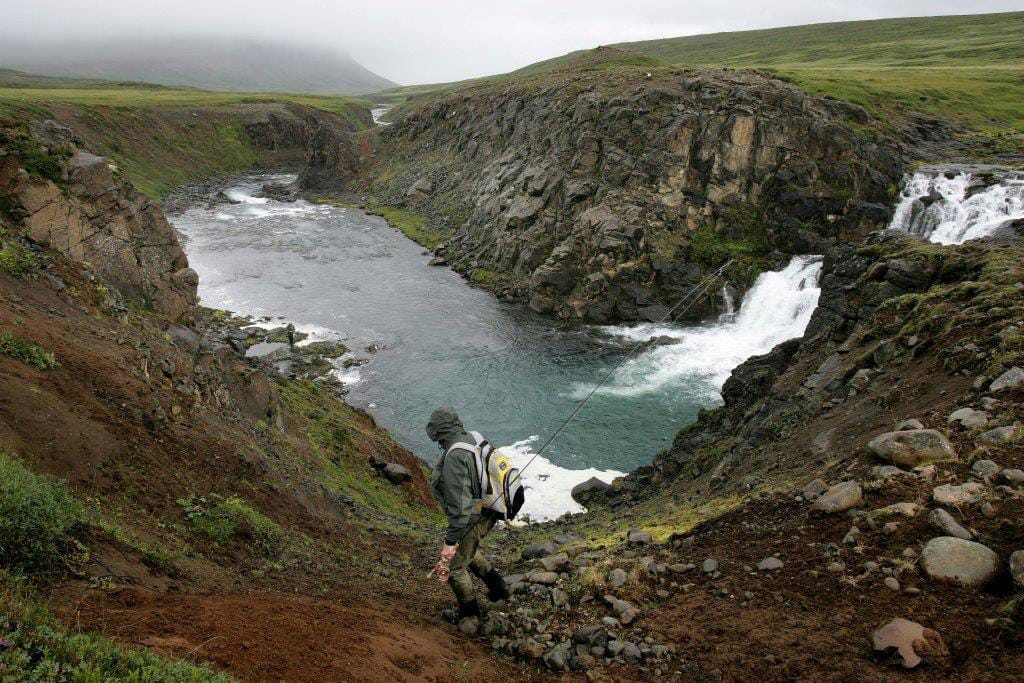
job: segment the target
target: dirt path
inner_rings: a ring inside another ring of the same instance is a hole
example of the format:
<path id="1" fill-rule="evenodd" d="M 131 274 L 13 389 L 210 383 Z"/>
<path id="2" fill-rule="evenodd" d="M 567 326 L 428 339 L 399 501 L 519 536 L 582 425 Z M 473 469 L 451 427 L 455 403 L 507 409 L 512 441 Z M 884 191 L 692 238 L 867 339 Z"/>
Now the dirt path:
<path id="1" fill-rule="evenodd" d="M 390 606 L 381 612 L 368 605 L 349 605 L 333 599 L 296 595 L 256 594 L 171 595 L 125 589 L 115 593 L 90 595 L 80 606 L 76 616 L 82 627 L 103 632 L 123 642 L 149 648 L 172 658 L 187 657 L 204 660 L 240 679 L 254 681 L 431 681 L 474 680 L 505 681 L 522 678 L 522 672 L 491 657 L 479 644 L 458 638 L 454 631 L 410 608 Z"/>

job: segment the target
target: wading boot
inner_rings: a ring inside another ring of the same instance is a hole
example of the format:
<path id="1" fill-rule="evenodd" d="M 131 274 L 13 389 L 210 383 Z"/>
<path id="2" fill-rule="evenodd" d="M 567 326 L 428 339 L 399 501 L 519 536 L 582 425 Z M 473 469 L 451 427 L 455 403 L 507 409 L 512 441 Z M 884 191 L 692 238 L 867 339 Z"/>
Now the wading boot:
<path id="1" fill-rule="evenodd" d="M 492 569 L 481 577 L 488 589 L 488 599 L 493 602 L 497 602 L 503 600 L 507 600 L 509 596 L 508 588 L 504 578 L 496 569 Z"/>
<path id="2" fill-rule="evenodd" d="M 458 624 L 464 619 L 468 617 L 481 617 L 481 612 L 480 607 L 476 598 L 466 602 L 458 602 L 457 608 L 447 608 L 442 611 L 442 617 L 447 621 L 453 624 Z"/>

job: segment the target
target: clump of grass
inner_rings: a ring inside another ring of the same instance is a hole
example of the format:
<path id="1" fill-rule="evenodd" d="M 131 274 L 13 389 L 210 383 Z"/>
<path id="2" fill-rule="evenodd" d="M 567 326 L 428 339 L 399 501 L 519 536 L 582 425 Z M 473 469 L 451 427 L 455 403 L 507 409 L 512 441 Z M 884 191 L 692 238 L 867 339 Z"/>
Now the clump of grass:
<path id="1" fill-rule="evenodd" d="M 4 681 L 80 681 L 84 682 L 117 681 L 177 681 L 193 683 L 229 683 L 232 679 L 205 666 L 193 664 L 184 660 L 170 661 L 144 650 L 128 649 L 100 636 L 75 632 L 60 624 L 34 597 L 24 581 L 0 571 L 0 627 L 4 635 L 0 639 L 0 675 Z"/>
<path id="2" fill-rule="evenodd" d="M 49 150 L 45 149 L 37 142 L 30 138 L 16 138 L 8 143 L 12 152 L 20 161 L 22 167 L 28 172 L 31 177 L 47 179 L 59 184 L 63 181 L 64 171 L 64 162 L 70 155 L 68 151 L 62 148 Z"/>
<path id="3" fill-rule="evenodd" d="M 471 275 L 471 280 L 477 284 L 488 288 L 496 286 L 501 281 L 501 274 L 495 271 L 483 268 L 476 268 Z"/>
<path id="4" fill-rule="evenodd" d="M 59 368 L 60 365 L 53 353 L 33 343 L 23 339 L 11 333 L 0 333 L 0 353 L 14 358 L 41 371 Z"/>
<path id="5" fill-rule="evenodd" d="M 38 261 L 34 253 L 22 244 L 15 241 L 9 241 L 3 243 L 0 249 L 0 269 L 16 277 L 21 277 L 35 269 L 38 265 Z"/>
<path id="6" fill-rule="evenodd" d="M 78 504 L 62 485 L 28 470 L 20 461 L 0 451 L 0 566 L 11 571 L 29 573 L 42 570 L 49 570 L 58 565 L 68 548 L 73 534 L 83 523 L 83 512 Z"/>
<path id="7" fill-rule="evenodd" d="M 427 248 L 432 248 L 444 240 L 444 235 L 438 231 L 431 229 L 428 225 L 427 218 L 419 214 L 402 209 L 386 206 L 374 206 L 373 209 L 383 217 L 393 226 L 397 228 L 414 241 Z"/>
<path id="8" fill-rule="evenodd" d="M 238 496 L 223 497 L 217 494 L 204 497 L 190 497 L 178 501 L 193 527 L 221 547 L 233 547 L 239 540 L 243 540 L 253 547 L 261 554 L 269 557 L 277 554 L 284 537 L 281 527 Z"/>

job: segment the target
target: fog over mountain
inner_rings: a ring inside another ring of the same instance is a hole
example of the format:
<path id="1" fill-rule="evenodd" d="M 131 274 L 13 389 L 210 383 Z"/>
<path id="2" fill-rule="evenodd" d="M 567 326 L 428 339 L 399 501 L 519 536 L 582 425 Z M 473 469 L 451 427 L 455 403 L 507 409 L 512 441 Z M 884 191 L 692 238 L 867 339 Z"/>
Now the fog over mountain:
<path id="1" fill-rule="evenodd" d="M 372 72 L 341 51 L 317 46 L 304 46 L 265 39 L 250 39 L 215 37 L 146 37 L 135 36 L 69 41 L 0 41 L 0 65 L 42 75 L 139 81 L 216 90 L 357 94 L 373 92 L 395 85 L 392 81 Z"/>

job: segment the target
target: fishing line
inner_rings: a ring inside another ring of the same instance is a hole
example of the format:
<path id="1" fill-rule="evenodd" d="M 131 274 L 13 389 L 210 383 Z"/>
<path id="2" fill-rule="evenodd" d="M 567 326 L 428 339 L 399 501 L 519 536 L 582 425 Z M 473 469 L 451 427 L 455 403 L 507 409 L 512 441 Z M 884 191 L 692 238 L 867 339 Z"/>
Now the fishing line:
<path id="1" fill-rule="evenodd" d="M 519 469 L 519 480 L 522 481 L 522 474 L 546 449 L 554 440 L 576 417 L 596 393 L 637 351 L 653 342 L 653 337 L 636 344 L 603 378 L 586 396 L 558 428 L 531 457 L 523 467 Z M 659 320 L 651 325 L 657 326 L 672 318 L 683 303 L 699 290 L 699 294 L 693 297 L 678 314 L 684 314 L 734 260 L 730 259 L 713 273 L 705 277 L 703 281 L 694 287 L 687 293 Z M 468 534 L 472 527 L 468 526 L 456 544 L 457 546 Z M 506 493 L 502 491 L 501 498 L 505 497 Z M 429 578 L 435 571 L 431 570 Z"/>

